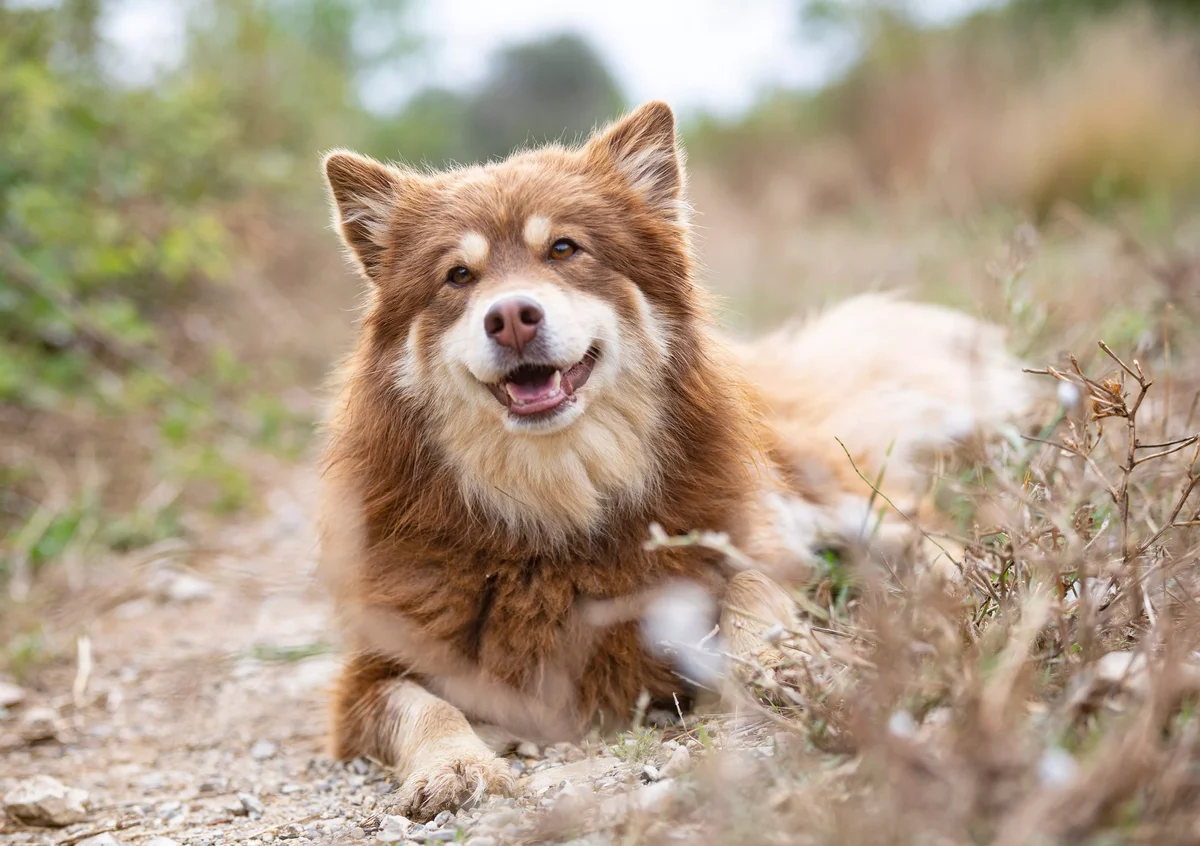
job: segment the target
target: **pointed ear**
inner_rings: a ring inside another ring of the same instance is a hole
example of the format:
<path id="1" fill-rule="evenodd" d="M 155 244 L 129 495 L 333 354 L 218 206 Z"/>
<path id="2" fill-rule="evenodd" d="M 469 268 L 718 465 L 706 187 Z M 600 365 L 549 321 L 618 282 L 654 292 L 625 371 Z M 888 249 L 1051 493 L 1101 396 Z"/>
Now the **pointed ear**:
<path id="1" fill-rule="evenodd" d="M 325 156 L 324 168 L 331 195 L 335 221 L 345 244 L 370 282 L 378 283 L 383 255 L 386 249 L 390 220 L 398 202 L 416 177 L 366 157 L 342 150 L 335 150 Z"/>
<path id="2" fill-rule="evenodd" d="M 645 104 L 592 139 L 587 146 L 588 156 L 609 161 L 642 198 L 650 208 L 683 223 L 683 194 L 685 179 L 682 153 L 677 140 L 674 114 L 666 102 L 654 101 Z"/>

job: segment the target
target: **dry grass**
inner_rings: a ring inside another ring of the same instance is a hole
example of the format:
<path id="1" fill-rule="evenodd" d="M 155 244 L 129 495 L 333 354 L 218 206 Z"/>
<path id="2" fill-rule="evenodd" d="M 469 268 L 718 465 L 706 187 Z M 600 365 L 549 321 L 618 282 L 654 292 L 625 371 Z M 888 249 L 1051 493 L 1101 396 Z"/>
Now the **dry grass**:
<path id="1" fill-rule="evenodd" d="M 783 103 L 765 114 L 765 130 L 746 129 L 723 159 L 733 165 L 730 181 L 741 193 L 811 217 L 858 207 L 884 196 L 903 206 L 920 205 L 956 214 L 1003 206 L 1045 217 L 1061 199 L 1090 207 L 1107 207 L 1134 198 L 1168 198 L 1200 190 L 1200 54 L 1191 31 L 1168 32 L 1148 15 L 1128 14 L 1089 21 L 1070 39 L 1000 20 L 950 33 L 895 32 L 884 38 L 851 77 L 814 108 Z M 810 110 L 816 114 L 799 134 L 791 123 Z"/>
<path id="2" fill-rule="evenodd" d="M 1200 722 L 1195 711 L 1200 687 L 1200 491 L 1200 357 L 1173 321 L 1185 319 L 1173 280 L 1196 271 L 1196 259 L 1177 252 L 1170 259 L 1135 242 L 1127 231 L 1077 215 L 1059 221 L 1056 238 L 1042 244 L 1024 227 L 1001 249 L 979 250 L 981 233 L 954 233 L 941 260 L 977 264 L 958 296 L 977 297 L 974 308 L 1008 320 L 1028 351 L 1052 363 L 1030 373 L 1057 396 L 1017 439 L 992 445 L 964 464 L 942 466 L 929 495 L 958 518 L 956 535 L 935 538 L 958 558 L 959 579 L 947 589 L 910 576 L 915 560 L 872 561 L 861 552 L 831 564 L 824 579 L 801 594 L 808 620 L 797 631 L 764 633 L 788 655 L 783 664 L 756 668 L 758 696 L 708 728 L 721 749 L 675 793 L 670 813 L 639 817 L 627 824 L 628 842 L 813 843 L 1180 843 L 1200 841 Z M 1140 317 L 1151 336 L 1098 344 L 1115 308 Z M 1083 362 L 1056 349 L 1090 336 Z M 1111 289 L 1080 268 L 1107 266 Z M 763 285 L 764 296 L 785 299 L 795 292 Z M 938 242 L 937 226 L 923 230 L 932 250 Z M 865 257 L 847 251 L 847 265 Z"/>
<path id="3" fill-rule="evenodd" d="M 1200 554 L 1200 438 L 1194 406 L 1150 401 L 1168 388 L 1106 348 L 1103 369 L 1045 369 L 1042 377 L 1058 380 L 1060 404 L 1036 436 L 990 448 L 966 472 L 940 477 L 935 494 L 963 507 L 961 536 L 942 539 L 963 549 L 957 582 L 946 589 L 901 576 L 909 562 L 858 560 L 807 591 L 805 607 L 820 606 L 798 630 L 768 635 L 788 658 L 756 672 L 758 697 L 718 723 L 723 748 L 677 792 L 671 814 L 632 821 L 628 843 L 694 838 L 723 843 L 1196 843 L 1200 805 L 1200 721 L 1195 708 L 1200 688 L 1200 617 L 1196 603 Z M 748 745 L 732 739 L 740 732 L 754 738 Z"/>

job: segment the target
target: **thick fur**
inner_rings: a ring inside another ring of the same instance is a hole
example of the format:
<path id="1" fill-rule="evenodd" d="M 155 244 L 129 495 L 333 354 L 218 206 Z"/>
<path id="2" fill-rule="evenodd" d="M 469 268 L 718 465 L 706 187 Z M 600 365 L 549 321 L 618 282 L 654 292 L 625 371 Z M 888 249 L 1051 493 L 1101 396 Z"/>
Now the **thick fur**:
<path id="1" fill-rule="evenodd" d="M 497 724 L 520 736 L 567 737 L 596 722 L 615 727 L 628 719 L 643 693 L 673 710 L 694 688 L 643 643 L 637 620 L 657 591 L 679 579 L 698 584 L 718 603 L 731 591 L 749 615 L 780 620 L 782 592 L 759 574 L 735 574 L 722 555 L 698 546 L 646 549 L 652 522 L 671 536 L 701 529 L 723 532 L 770 568 L 810 561 L 813 545 L 860 529 L 868 492 L 833 437 L 841 435 L 864 472 L 875 473 L 894 439 L 888 474 L 897 493 L 918 489 L 917 458 L 1004 418 L 1020 404 L 999 337 L 962 315 L 884 298 L 853 300 L 804 328 L 741 347 L 722 342 L 712 327 L 710 305 L 693 277 L 682 162 L 670 108 L 652 102 L 574 150 L 553 146 L 516 155 L 501 163 L 426 176 L 338 151 L 325 159 L 337 225 L 371 288 L 360 341 L 343 371 L 343 384 L 327 429 L 322 561 L 352 641 L 333 709 L 333 746 L 337 756 L 372 755 L 398 769 L 413 813 L 426 816 L 488 790 L 510 790 L 509 772 L 483 745 L 470 724 Z M 514 416 L 488 389 L 520 360 L 488 340 L 481 323 L 490 305 L 516 295 L 536 298 L 547 315 L 538 336 L 542 355 L 566 367 L 599 348 L 592 375 L 562 412 L 541 421 Z M 732 616 L 723 625 L 736 651 L 754 651 Z M 547 252 L 562 237 L 579 246 L 568 260 L 556 261 Z M 470 269 L 470 283 L 459 288 L 445 281 L 457 265 Z"/>

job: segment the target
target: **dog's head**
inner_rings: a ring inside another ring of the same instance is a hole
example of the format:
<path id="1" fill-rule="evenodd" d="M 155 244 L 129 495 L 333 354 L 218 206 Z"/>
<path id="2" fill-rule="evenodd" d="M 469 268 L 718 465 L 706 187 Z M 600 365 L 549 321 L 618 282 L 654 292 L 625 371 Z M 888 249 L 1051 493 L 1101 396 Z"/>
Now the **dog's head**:
<path id="1" fill-rule="evenodd" d="M 664 103 L 649 103 L 575 149 L 555 145 L 515 155 L 503 162 L 425 175 L 338 151 L 324 162 L 342 238 L 372 287 L 362 367 L 384 374 L 396 391 L 419 402 L 448 460 L 459 469 L 464 491 L 512 523 L 545 523 L 547 510 L 572 513 L 563 523 L 586 526 L 605 497 L 642 495 L 654 479 L 651 439 L 662 424 L 667 375 L 705 310 L 691 276 L 682 165 L 672 112 Z"/>

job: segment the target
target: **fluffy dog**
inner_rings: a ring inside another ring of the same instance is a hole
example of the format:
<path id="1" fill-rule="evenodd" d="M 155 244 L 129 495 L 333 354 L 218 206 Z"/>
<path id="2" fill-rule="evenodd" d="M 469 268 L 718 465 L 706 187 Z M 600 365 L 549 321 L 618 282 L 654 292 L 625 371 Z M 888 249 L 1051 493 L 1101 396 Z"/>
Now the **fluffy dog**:
<path id="1" fill-rule="evenodd" d="M 338 227 L 350 254 L 370 284 L 360 341 L 344 368 L 324 456 L 323 559 L 351 644 L 335 698 L 332 733 L 336 756 L 370 755 L 395 768 L 410 812 L 424 818 L 486 792 L 512 789 L 511 770 L 481 738 L 482 726 L 499 725 L 517 736 L 568 737 L 595 723 L 619 727 L 639 703 L 685 704 L 695 687 L 645 639 L 639 622 L 655 597 L 689 591 L 709 600 L 779 620 L 791 613 L 788 597 L 762 572 L 735 570 L 720 552 L 696 545 L 646 548 L 652 523 L 670 537 L 698 529 L 722 532 L 770 571 L 811 562 L 814 549 L 860 533 L 870 492 L 836 437 L 871 478 L 888 456 L 888 489 L 897 503 L 918 490 L 920 456 L 1005 420 L 1024 400 L 1015 363 L 1004 353 L 1000 332 L 954 312 L 882 297 L 854 299 L 808 324 L 742 347 L 723 341 L 713 328 L 710 304 L 694 277 L 682 159 L 670 108 L 650 102 L 573 150 L 554 145 L 514 155 L 503 162 L 426 175 L 336 150 L 324 160 Z M 733 649 L 752 650 L 744 630 L 724 620 Z"/>

